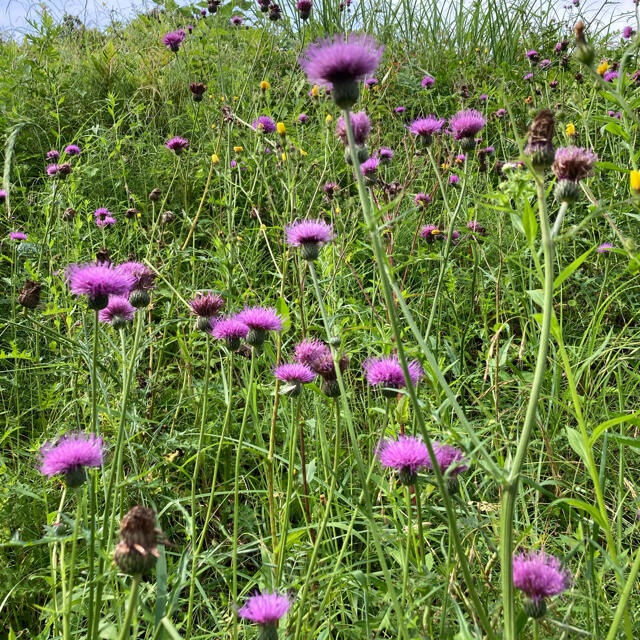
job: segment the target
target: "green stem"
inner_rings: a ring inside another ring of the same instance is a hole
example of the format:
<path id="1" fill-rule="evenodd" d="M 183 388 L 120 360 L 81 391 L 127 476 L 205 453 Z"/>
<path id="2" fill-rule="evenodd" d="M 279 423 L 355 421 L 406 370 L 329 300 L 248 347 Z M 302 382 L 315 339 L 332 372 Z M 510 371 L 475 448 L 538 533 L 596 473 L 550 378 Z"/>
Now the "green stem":
<path id="1" fill-rule="evenodd" d="M 617 630 L 623 618 L 629 616 L 629 611 L 627 605 L 629 599 L 634 588 L 636 579 L 640 570 L 640 549 L 637 549 L 636 556 L 632 567 L 626 582 L 619 602 L 615 612 L 613 621 L 605 640 L 613 640 L 616 638 Z"/>
<path id="2" fill-rule="evenodd" d="M 418 526 L 418 544 L 420 559 L 419 567 L 422 567 L 422 563 L 425 557 L 424 544 L 423 522 L 422 517 L 421 509 L 420 486 L 416 483 L 414 486 L 414 492 L 416 504 L 416 510 Z"/>
<path id="3" fill-rule="evenodd" d="M 81 506 L 79 501 L 76 507 L 76 515 L 72 538 L 72 545 L 67 595 L 63 619 L 64 639 L 70 640 L 71 636 L 70 629 L 70 620 L 73 597 L 73 591 L 75 579 L 75 569 L 77 550 L 77 542 L 80 523 Z"/>
<path id="4" fill-rule="evenodd" d="M 394 298 L 393 279 L 390 272 L 390 268 L 381 243 L 371 203 L 358 162 L 357 153 L 349 111 L 344 111 L 344 115 L 352 160 L 358 184 L 359 193 L 365 219 L 373 248 L 382 285 L 382 289 L 396 346 L 398 359 L 402 369 L 407 389 L 423 439 L 427 448 L 438 488 L 442 496 L 447 516 L 450 537 L 452 536 L 459 562 L 474 609 L 473 613 L 477 616 L 485 632 L 490 640 L 495 638 L 486 609 L 478 596 L 457 528 L 455 512 L 425 424 L 422 412 L 408 368 Z M 435 373 L 442 375 L 433 356 L 420 336 L 421 346 L 424 345 L 425 354 Z M 454 410 L 466 420 L 450 389 L 441 384 L 445 390 L 449 390 Z M 485 451 L 469 424 L 469 433 L 479 445 L 478 450 Z M 402 293 L 396 297 L 402 302 Z M 499 472 L 493 477 L 500 478 Z"/>
<path id="5" fill-rule="evenodd" d="M 521 472 L 525 459 L 535 421 L 538 405 L 538 400 L 545 373 L 551 322 L 553 311 L 554 269 L 554 244 L 549 225 L 546 206 L 546 198 L 542 176 L 535 173 L 538 201 L 538 210 L 544 256 L 544 296 L 540 338 L 533 381 L 523 427 L 513 460 L 504 483 L 500 519 L 500 549 L 501 575 L 504 621 L 504 640 L 516 640 L 516 617 L 512 568 L 513 540 L 513 525 L 515 505 Z"/>
<path id="6" fill-rule="evenodd" d="M 94 323 L 91 372 L 91 376 L 92 428 L 93 433 L 99 435 L 97 400 L 97 362 L 98 340 L 98 317 L 99 311 L 94 311 Z"/>
<path id="7" fill-rule="evenodd" d="M 402 601 L 409 605 L 407 598 L 407 592 L 409 569 L 410 560 L 409 560 L 412 537 L 412 508 L 410 492 L 410 486 L 406 485 L 404 488 L 405 498 L 405 503 L 407 511 L 407 533 L 403 572 L 402 595 Z"/>
<path id="8" fill-rule="evenodd" d="M 206 421 L 208 398 L 208 390 L 210 374 L 210 335 L 206 332 L 206 346 L 205 369 L 203 393 L 201 411 L 201 420 L 196 457 L 196 462 L 191 484 L 191 542 L 193 553 L 192 557 L 187 622 L 187 627 L 185 633 L 185 640 L 189 639 L 192 630 L 193 618 L 194 589 L 195 585 L 198 554 L 197 543 L 196 544 L 197 534 L 196 499 L 197 482 L 203 457 L 203 444 L 206 425 Z"/>
<path id="9" fill-rule="evenodd" d="M 255 368 L 256 352 L 256 348 L 252 347 L 249 379 L 247 387 L 247 393 L 241 426 L 238 438 L 236 454 L 234 480 L 234 501 L 233 524 L 232 555 L 232 602 L 237 604 L 238 598 L 238 547 L 239 525 L 239 497 L 240 471 L 244 434 L 250 405 L 252 404 L 253 384 Z M 233 617 L 233 639 L 237 640 L 238 634 L 238 618 L 235 614 Z"/>
<path id="10" fill-rule="evenodd" d="M 132 580 L 129 597 L 125 616 L 119 636 L 119 640 L 127 640 L 130 636 L 130 628 L 137 602 L 137 593 L 140 581 L 140 575 L 132 576 Z"/>

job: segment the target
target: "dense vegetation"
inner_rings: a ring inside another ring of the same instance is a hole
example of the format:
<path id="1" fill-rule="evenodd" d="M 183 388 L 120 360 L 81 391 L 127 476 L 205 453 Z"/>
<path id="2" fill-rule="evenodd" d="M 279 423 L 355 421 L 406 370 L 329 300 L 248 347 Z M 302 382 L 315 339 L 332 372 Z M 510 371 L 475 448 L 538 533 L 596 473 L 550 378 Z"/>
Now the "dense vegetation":
<path id="1" fill-rule="evenodd" d="M 0 625 L 11 638 L 272 638 L 577 638 L 639 637 L 640 501 L 637 430 L 640 423 L 640 335 L 638 119 L 640 103 L 637 36 L 593 22 L 577 43 L 573 31 L 581 10 L 572 4 L 560 20 L 527 2 L 473 2 L 469 7 L 423 3 L 315 2 L 308 20 L 291 4 L 278 10 L 248 1 L 181 8 L 168 0 L 157 10 L 98 32 L 68 17 L 58 24 L 45 12 L 24 39 L 0 42 L 0 125 L 4 133 L 0 318 L 0 406 L 5 423 L 0 454 Z M 356 31 L 371 34 L 386 50 L 352 110 L 371 119 L 365 154 L 382 162 L 365 180 L 352 166 L 366 157 L 335 134 L 341 113 L 330 90 L 311 84 L 297 61 L 316 38 Z M 133 261 L 144 264 L 153 285 L 135 311 L 102 315 L 74 287 L 73 264 L 119 265 Z M 104 455 L 85 476 L 52 474 L 42 461 L 62 436 L 81 433 L 103 437 Z M 540 604 L 510 570 L 511 555 L 541 550 L 559 560 L 544 566 L 564 581 L 540 618 Z M 220 319 L 255 306 L 273 308 L 277 319 L 261 347 L 221 340 Z M 256 590 L 286 594 L 292 601 L 275 634 L 273 624 L 252 625 L 243 605 Z M 309 360 L 315 379 L 302 387 L 276 378 L 274 368 L 300 357 L 301 340 L 323 340 L 327 361 Z M 286 231 L 293 222 L 309 219 L 332 224 L 332 236 L 311 261 Z M 412 473 L 385 467 L 384 447 L 411 434 L 429 455 Z M 577 146 L 594 152 L 598 160 L 569 178 L 541 157 L 552 140 L 555 148 Z M 456 135 L 455 113 L 473 108 L 486 123 L 471 135 Z M 431 113 L 448 122 L 428 140 L 408 127 Z M 145 513 L 121 521 L 135 504 L 153 508 L 156 524 L 142 534 Z M 448 468 L 436 454 L 446 442 L 463 457 Z M 386 382 L 375 384 L 371 358 L 392 357 L 378 372 Z M 556 136 L 550 137 L 544 108 L 552 111 Z M 165 35 L 183 29 L 176 45 Z"/>

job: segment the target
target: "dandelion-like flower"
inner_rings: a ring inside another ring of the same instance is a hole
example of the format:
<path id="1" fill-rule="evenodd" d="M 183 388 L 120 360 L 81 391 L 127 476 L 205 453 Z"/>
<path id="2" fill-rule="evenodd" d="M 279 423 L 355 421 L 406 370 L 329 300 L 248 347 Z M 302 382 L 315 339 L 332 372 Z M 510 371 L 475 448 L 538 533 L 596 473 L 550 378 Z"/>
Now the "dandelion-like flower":
<path id="1" fill-rule="evenodd" d="M 103 442 L 101 438 L 92 434 L 75 433 L 64 436 L 54 443 L 47 443 L 40 449 L 41 461 L 40 471 L 46 476 L 64 475 L 67 486 L 74 488 L 81 486 L 86 481 L 86 467 L 102 467 L 103 459 Z"/>
<path id="2" fill-rule="evenodd" d="M 186 36 L 186 33 L 183 28 L 166 33 L 163 37 L 162 42 L 167 48 L 173 52 L 178 52 L 183 41 Z"/>
<path id="3" fill-rule="evenodd" d="M 189 302 L 192 314 L 198 317 L 197 328 L 202 331 L 208 331 L 210 328 L 211 319 L 217 317 L 224 306 L 225 302 L 222 296 L 209 292 L 204 293 L 198 293 L 195 298 L 191 299 Z"/>
<path id="4" fill-rule="evenodd" d="M 226 341 L 227 347 L 232 351 L 237 350 L 240 345 L 241 340 L 246 339 L 250 328 L 243 322 L 236 317 L 231 316 L 219 320 L 215 318 L 210 321 L 210 331 L 214 338 Z"/>
<path id="5" fill-rule="evenodd" d="M 525 612 L 531 617 L 537 619 L 544 617 L 546 610 L 545 598 L 562 593 L 568 588 L 571 581 L 571 576 L 568 570 L 562 567 L 561 562 L 556 558 L 542 551 L 513 555 L 513 578 L 514 586 L 526 595 Z"/>
<path id="6" fill-rule="evenodd" d="M 259 132 L 267 134 L 272 133 L 276 131 L 276 125 L 272 119 L 266 115 L 262 115 L 253 121 L 252 125 L 255 130 Z"/>
<path id="7" fill-rule="evenodd" d="M 75 156 L 80 155 L 81 151 L 80 147 L 74 144 L 69 144 L 71 145 L 66 146 L 64 150 L 65 154 L 69 156 Z"/>
<path id="8" fill-rule="evenodd" d="M 249 329 L 246 339 L 247 343 L 252 346 L 259 347 L 264 343 L 268 331 L 281 331 L 283 326 L 283 322 L 281 317 L 274 308 L 269 308 L 256 306 L 245 309 L 237 315 L 237 319 L 247 325 Z"/>
<path id="9" fill-rule="evenodd" d="M 356 145 L 361 146 L 365 145 L 371 129 L 371 124 L 367 114 L 363 111 L 350 114 L 350 118 Z M 348 145 L 348 137 L 346 123 L 343 115 L 337 120 L 336 130 L 336 134 L 341 140 L 345 146 Z"/>
<path id="10" fill-rule="evenodd" d="M 461 141 L 463 148 L 473 148 L 475 145 L 474 137 L 483 129 L 486 123 L 485 117 L 478 111 L 474 109 L 460 111 L 449 120 L 449 124 L 455 139 Z"/>
<path id="11" fill-rule="evenodd" d="M 249 598 L 243 606 L 238 611 L 239 616 L 258 624 L 260 628 L 260 640 L 273 640 L 277 639 L 277 628 L 279 621 L 289 610 L 291 606 L 291 601 L 287 596 L 278 594 L 277 592 L 258 592 Z"/>
<path id="12" fill-rule="evenodd" d="M 409 126 L 409 132 L 413 135 L 417 136 L 421 139 L 423 143 L 427 145 L 431 144 L 433 136 L 441 132 L 446 120 L 438 118 L 434 115 L 429 115 L 424 118 L 414 120 Z"/>
<path id="13" fill-rule="evenodd" d="M 383 387 L 383 394 L 388 397 L 395 397 L 398 390 L 406 386 L 403 370 L 396 355 L 378 358 L 370 358 L 362 365 L 366 375 L 368 383 L 372 386 L 376 386 Z M 410 377 L 414 387 L 424 375 L 422 368 L 416 360 L 407 362 L 407 366 Z"/>
<path id="14" fill-rule="evenodd" d="M 174 151 L 177 155 L 181 155 L 182 151 L 189 148 L 190 144 L 189 140 L 179 137 L 175 137 L 170 139 L 165 143 L 165 147 L 170 150 Z"/>
<path id="15" fill-rule="evenodd" d="M 295 396 L 299 395 L 302 389 L 302 385 L 313 381 L 316 375 L 313 370 L 309 367 L 300 363 L 287 363 L 279 366 L 274 369 L 274 376 L 287 384 L 289 388 L 284 391 L 290 395 Z"/>
<path id="16" fill-rule="evenodd" d="M 322 220 L 305 220 L 291 224 L 285 228 L 286 240 L 290 246 L 301 246 L 302 256 L 305 260 L 312 261 L 318 258 L 319 252 L 323 245 L 331 241 L 333 237 L 332 225 L 327 223 Z"/>
<path id="17" fill-rule="evenodd" d="M 417 474 L 420 469 L 426 467 L 429 461 L 429 457 L 427 448 L 421 438 L 412 436 L 401 436 L 396 439 L 391 439 L 383 440 L 379 445 L 377 449 L 377 454 L 381 464 L 386 467 L 396 469 L 399 473 L 399 478 L 402 483 L 408 485 L 414 485 L 417 480 Z"/>
<path id="18" fill-rule="evenodd" d="M 298 60 L 311 83 L 329 88 L 336 104 L 343 109 L 348 109 L 357 101 L 359 92 L 358 82 L 375 73 L 383 53 L 385 47 L 379 47 L 373 38 L 360 34 L 353 34 L 349 36 L 337 35 L 332 39 L 319 40 L 307 48 Z"/>
<path id="19" fill-rule="evenodd" d="M 119 330 L 124 328 L 128 322 L 133 320 L 135 312 L 135 308 L 126 297 L 120 296 L 111 296 L 106 307 L 98 312 L 98 318 L 100 322 L 111 324 L 114 328 Z"/>
<path id="20" fill-rule="evenodd" d="M 129 274 L 119 272 L 115 269 L 104 264 L 97 265 L 92 263 L 86 264 L 73 264 L 68 267 L 66 274 L 71 292 L 77 295 L 86 295 L 89 308 L 96 310 L 104 309 L 108 303 L 110 295 L 125 296 L 129 293 L 135 282 L 135 278 Z"/>

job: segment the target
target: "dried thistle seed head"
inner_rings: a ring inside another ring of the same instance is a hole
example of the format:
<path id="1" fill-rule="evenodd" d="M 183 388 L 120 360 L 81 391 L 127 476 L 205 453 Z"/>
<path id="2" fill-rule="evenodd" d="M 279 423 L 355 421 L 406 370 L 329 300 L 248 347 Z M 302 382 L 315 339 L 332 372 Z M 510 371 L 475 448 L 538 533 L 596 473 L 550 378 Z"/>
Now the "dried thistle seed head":
<path id="1" fill-rule="evenodd" d="M 29 309 L 34 309 L 39 305 L 42 285 L 41 283 L 30 280 L 27 279 L 18 297 L 18 303 L 22 306 Z"/>
<path id="2" fill-rule="evenodd" d="M 149 197 L 149 199 L 154 202 L 159 201 L 162 194 L 162 192 L 160 188 L 155 188 L 150 192 Z"/>
<path id="3" fill-rule="evenodd" d="M 530 126 L 528 134 L 528 141 L 525 150 L 525 155 L 530 157 L 536 170 L 541 170 L 551 165 L 554 159 L 553 134 L 554 136 L 555 122 L 554 113 L 548 109 L 542 109 L 534 118 Z"/>
<path id="4" fill-rule="evenodd" d="M 124 572 L 133 575 L 143 574 L 153 568 L 159 555 L 157 543 L 166 543 L 164 536 L 160 530 L 155 527 L 155 514 L 152 509 L 137 504 L 122 518 L 120 532 L 121 540 L 116 547 L 114 553 L 114 559 L 119 568 Z"/>

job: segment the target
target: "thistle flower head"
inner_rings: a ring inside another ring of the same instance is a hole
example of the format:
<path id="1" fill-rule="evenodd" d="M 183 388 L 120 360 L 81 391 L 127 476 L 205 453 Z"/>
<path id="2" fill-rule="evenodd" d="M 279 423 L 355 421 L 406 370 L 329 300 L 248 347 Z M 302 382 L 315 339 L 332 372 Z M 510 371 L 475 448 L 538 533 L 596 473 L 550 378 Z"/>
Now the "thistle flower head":
<path id="1" fill-rule="evenodd" d="M 295 359 L 302 364 L 310 367 L 317 358 L 324 354 L 331 354 L 328 346 L 322 342 L 316 339 L 305 339 L 296 345 L 295 350 Z"/>
<path id="2" fill-rule="evenodd" d="M 223 309 L 225 302 L 222 296 L 209 292 L 204 293 L 199 293 L 192 299 L 189 302 L 192 314 L 201 318 L 207 319 L 207 321 L 218 316 L 221 310 Z M 208 329 L 208 325 L 205 329 Z"/>
<path id="3" fill-rule="evenodd" d="M 414 203 L 418 206 L 425 206 L 429 203 L 431 199 L 429 195 L 425 193 L 421 192 L 414 197 Z"/>
<path id="4" fill-rule="evenodd" d="M 134 261 L 128 261 L 117 266 L 116 271 L 123 273 L 130 274 L 134 279 L 134 283 L 132 287 L 132 291 L 140 290 L 145 291 L 152 289 L 155 285 L 155 273 L 148 267 L 142 263 Z"/>
<path id="5" fill-rule="evenodd" d="M 440 133 L 445 123 L 445 119 L 440 119 L 433 115 L 428 115 L 426 117 L 414 120 L 409 126 L 409 132 L 414 135 L 430 140 L 433 135 Z"/>
<path id="6" fill-rule="evenodd" d="M 22 232 L 10 232 L 9 236 L 11 240 L 18 241 L 26 241 L 28 238 L 27 234 L 26 234 Z"/>
<path id="7" fill-rule="evenodd" d="M 162 532 L 155 525 L 155 514 L 152 509 L 137 504 L 129 510 L 121 520 L 120 529 L 120 541 L 114 550 L 114 559 L 120 570 L 129 575 L 140 575 L 146 573 L 154 567 L 159 556 L 158 543 L 167 543 Z"/>
<path id="8" fill-rule="evenodd" d="M 256 306 L 246 308 L 236 316 L 237 318 L 244 323 L 251 329 L 258 329 L 266 331 L 282 331 L 282 318 L 274 308 L 269 308 Z"/>
<path id="9" fill-rule="evenodd" d="M 4 203 L 5 202 L 7 197 L 7 193 L 6 190 L 2 189 L 0 189 L 0 203 Z"/>
<path id="10" fill-rule="evenodd" d="M 99 311 L 98 318 L 100 322 L 110 324 L 116 329 L 122 329 L 129 322 L 133 320 L 135 312 L 135 308 L 130 302 L 128 298 L 121 296 L 110 296 L 107 306 Z"/>
<path id="11" fill-rule="evenodd" d="M 466 460 L 462 451 L 452 446 L 435 441 L 433 443 L 434 453 L 440 469 L 443 474 L 446 473 L 453 477 L 468 469 L 468 465 Z M 432 468 L 430 459 L 426 466 Z"/>
<path id="12" fill-rule="evenodd" d="M 449 120 L 449 124 L 455 139 L 459 140 L 467 138 L 472 138 L 483 129 L 486 123 L 485 117 L 478 111 L 474 109 L 460 111 Z"/>
<path id="13" fill-rule="evenodd" d="M 435 83 L 435 79 L 429 75 L 425 75 L 422 79 L 421 82 L 421 86 L 424 88 L 431 88 Z"/>
<path id="14" fill-rule="evenodd" d="M 40 449 L 41 461 L 40 469 L 43 474 L 49 476 L 64 474 L 68 486 L 75 487 L 80 486 L 86 478 L 85 467 L 102 467 L 103 459 L 103 442 L 101 438 L 91 434 L 73 433 L 64 436 L 54 443 L 47 443 Z"/>
<path id="15" fill-rule="evenodd" d="M 210 320 L 210 331 L 214 338 L 226 341 L 228 347 L 232 350 L 237 349 L 240 345 L 240 341 L 246 338 L 249 332 L 249 327 L 243 322 L 236 317 L 232 316 L 219 320 L 215 319 Z"/>
<path id="16" fill-rule="evenodd" d="M 291 605 L 291 601 L 287 596 L 278 594 L 277 592 L 263 592 L 252 595 L 238 611 L 239 616 L 260 625 L 277 625 L 278 621 L 287 613 Z"/>
<path id="17" fill-rule="evenodd" d="M 60 152 L 54 149 L 52 149 L 46 153 L 46 159 L 50 161 L 57 161 L 60 157 Z"/>
<path id="18" fill-rule="evenodd" d="M 437 226 L 433 224 L 427 224 L 422 227 L 420 231 L 420 236 L 429 243 L 433 243 L 435 240 L 443 237 L 441 230 Z"/>
<path id="19" fill-rule="evenodd" d="M 370 132 L 371 128 L 370 120 L 364 111 L 361 111 L 350 114 L 350 118 L 356 145 L 361 146 L 365 144 Z M 340 116 L 337 122 L 336 129 L 336 134 L 346 147 L 348 144 L 348 137 L 346 124 L 344 116 Z"/>
<path id="20" fill-rule="evenodd" d="M 571 580 L 570 573 L 561 566 L 561 562 L 553 556 L 547 554 L 543 551 L 514 554 L 513 561 L 513 578 L 514 586 L 525 593 L 531 601 L 538 602 L 546 598 L 563 592 L 568 588 Z"/>
<path id="21" fill-rule="evenodd" d="M 321 220 L 305 220 L 289 224 L 285 229 L 287 243 L 292 246 L 303 246 L 307 244 L 317 245 L 321 246 L 331 241 L 333 237 L 333 232 L 332 225 Z"/>
<path id="22" fill-rule="evenodd" d="M 162 42 L 167 48 L 173 52 L 178 52 L 183 41 L 186 36 L 186 33 L 183 28 L 166 33 L 163 37 Z"/>
<path id="23" fill-rule="evenodd" d="M 428 464 L 429 457 L 427 448 L 421 438 L 417 437 L 400 435 L 397 439 L 390 439 L 384 440 L 379 444 L 376 452 L 380 461 L 383 466 L 395 469 L 399 472 L 400 479 L 403 484 L 411 485 L 416 483 L 417 477 L 417 472 Z"/>
<path id="24" fill-rule="evenodd" d="M 593 164 L 597 161 L 597 157 L 593 151 L 573 146 L 558 148 L 555 153 L 555 158 L 552 165 L 552 169 L 558 180 L 568 180 L 573 182 L 577 182 L 589 176 L 593 175 Z"/>
<path id="25" fill-rule="evenodd" d="M 65 147 L 64 151 L 66 155 L 71 156 L 75 156 L 80 155 L 81 151 L 80 147 L 74 144 L 70 144 Z"/>
<path id="26" fill-rule="evenodd" d="M 596 251 L 599 253 L 607 253 L 616 248 L 615 247 L 614 245 L 610 243 L 602 243 L 597 247 Z"/>
<path id="27" fill-rule="evenodd" d="M 259 132 L 267 134 L 272 133 L 276 131 L 276 125 L 272 119 L 266 115 L 262 115 L 253 121 L 252 125 L 255 130 Z"/>
<path id="28" fill-rule="evenodd" d="M 360 170 L 363 176 L 368 177 L 373 177 L 378 169 L 380 162 L 379 158 L 375 156 L 372 156 L 360 164 Z"/>
<path id="29" fill-rule="evenodd" d="M 363 366 L 368 382 L 371 386 L 380 386 L 392 390 L 391 396 L 395 395 L 394 391 L 405 387 L 406 385 L 402 368 L 396 356 L 386 356 L 388 357 L 372 358 L 366 360 Z M 416 360 L 407 362 L 408 372 L 414 387 L 424 375 L 422 368 Z"/>
<path id="30" fill-rule="evenodd" d="M 299 393 L 301 385 L 312 382 L 316 375 L 308 366 L 298 363 L 287 363 L 279 366 L 274 369 L 274 376 L 279 380 L 293 386 L 295 390 Z"/>
<path id="31" fill-rule="evenodd" d="M 181 154 L 183 150 L 188 149 L 190 144 L 189 140 L 177 136 L 170 139 L 165 143 L 165 147 L 170 150 L 174 151 L 177 155 Z"/>
<path id="32" fill-rule="evenodd" d="M 542 169 L 549 166 L 553 161 L 554 148 L 553 147 L 553 138 L 555 127 L 555 120 L 553 112 L 547 109 L 541 109 L 534 118 L 530 126 L 528 134 L 528 141 L 524 151 L 526 155 L 530 156 L 535 168 Z"/>
<path id="33" fill-rule="evenodd" d="M 90 308 L 97 310 L 105 308 L 108 302 L 108 296 L 112 295 L 119 296 L 125 296 L 131 291 L 136 279 L 130 274 L 119 272 L 110 266 L 104 264 L 98 265 L 89 263 L 84 265 L 76 264 L 70 265 L 66 272 L 67 278 L 71 292 L 77 295 L 87 295 Z"/>

